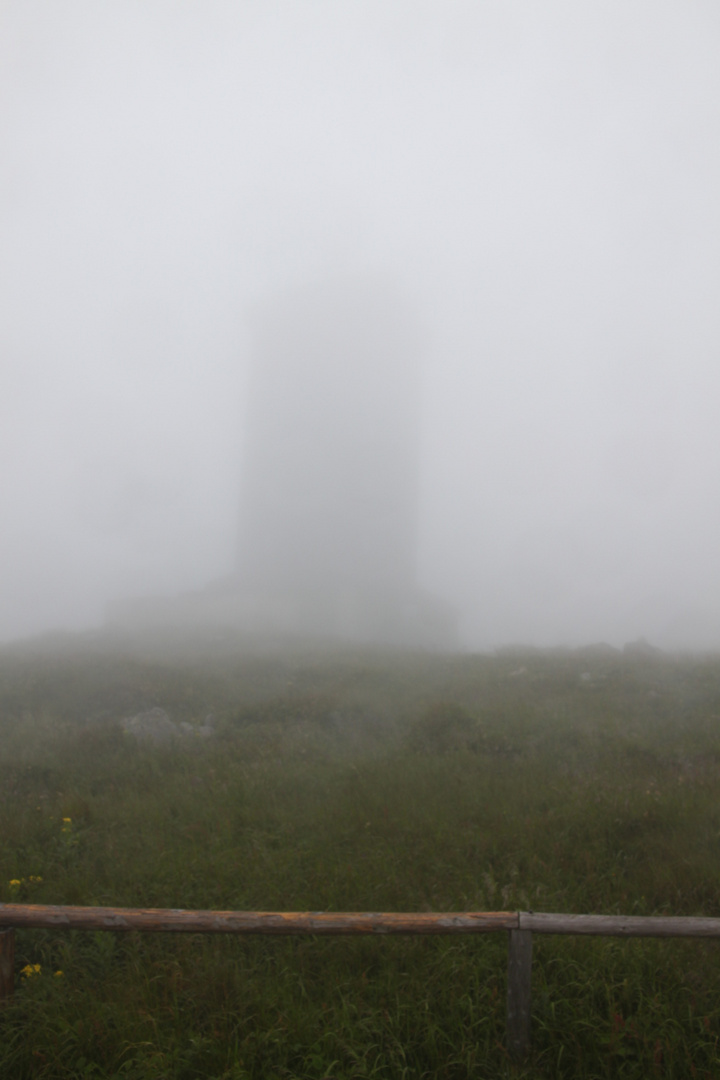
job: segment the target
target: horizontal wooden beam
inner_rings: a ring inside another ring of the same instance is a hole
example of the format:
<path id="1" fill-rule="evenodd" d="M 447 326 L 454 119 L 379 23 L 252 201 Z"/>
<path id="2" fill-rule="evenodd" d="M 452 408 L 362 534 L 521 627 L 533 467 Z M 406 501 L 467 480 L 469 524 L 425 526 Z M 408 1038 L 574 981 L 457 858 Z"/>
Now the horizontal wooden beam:
<path id="1" fill-rule="evenodd" d="M 15 904 L 0 904 L 0 927 L 130 931 L 156 931 L 287 935 L 298 934 L 329 935 L 358 934 L 466 934 L 516 930 L 527 930 L 535 933 L 632 937 L 720 937 L 720 918 L 663 916 L 582 915 L 525 912 L 406 913 L 340 912 L 256 912 Z"/>
<path id="2" fill-rule="evenodd" d="M 720 918 L 701 917 L 664 916 L 582 915 L 519 912 L 519 928 L 537 933 L 631 937 L 720 937 Z"/>
<path id="3" fill-rule="evenodd" d="M 172 909 L 147 909 L 11 904 L 0 904 L 0 927 L 130 931 L 159 931 L 288 935 L 295 934 L 332 935 L 355 934 L 421 934 L 478 933 L 518 929 L 518 914 L 511 912 L 452 913 L 362 913 L 195 911 Z"/>

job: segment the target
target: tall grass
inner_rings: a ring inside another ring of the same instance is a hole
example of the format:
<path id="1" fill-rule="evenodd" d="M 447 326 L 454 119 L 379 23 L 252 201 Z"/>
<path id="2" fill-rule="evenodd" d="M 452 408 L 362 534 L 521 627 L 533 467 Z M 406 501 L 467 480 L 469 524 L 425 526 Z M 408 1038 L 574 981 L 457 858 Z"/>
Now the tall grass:
<path id="1" fill-rule="evenodd" d="M 257 658 L 230 650 L 148 656 L 71 642 L 63 649 L 7 650 L 0 662 L 0 901 L 277 910 L 537 910 L 720 915 L 720 661 L 547 654 L 490 657 L 312 654 Z M 719 1075 L 720 985 L 717 946 L 706 942 L 539 938 L 535 945 L 532 1058 L 513 1066 L 504 1049 L 507 943 L 502 935 L 458 939 L 289 939 L 24 931 L 17 933 L 18 993 L 0 1015 L 0 1077 L 260 1078 L 471 1077 L 712 1077 Z M 176 719 L 199 724 L 213 711 L 216 738 L 189 737 L 161 746 L 136 741 L 119 727 L 121 717 L 160 704 Z"/>

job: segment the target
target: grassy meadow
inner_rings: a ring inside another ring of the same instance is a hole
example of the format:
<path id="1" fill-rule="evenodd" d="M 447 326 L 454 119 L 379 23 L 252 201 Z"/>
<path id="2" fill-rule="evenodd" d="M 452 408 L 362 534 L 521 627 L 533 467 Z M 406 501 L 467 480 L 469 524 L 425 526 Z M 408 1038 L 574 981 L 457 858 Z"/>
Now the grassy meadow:
<path id="1" fill-rule="evenodd" d="M 301 651 L 260 655 L 233 641 L 144 648 L 88 636 L 3 648 L 0 665 L 0 902 L 272 910 L 507 910 L 720 916 L 720 660 L 588 650 L 457 656 Z M 0 1078 L 124 1077 L 128 1080 L 225 1080 L 555 1077 L 717 1077 L 720 1073 L 720 943 L 534 936 L 532 1057 L 518 1066 L 505 1053 L 507 935 L 424 938 L 296 938 L 26 931 L 16 933 L 16 994 L 0 1011 Z M 119 721 L 156 706 L 193 727 L 181 738 L 158 744 L 126 734 Z M 199 734 L 210 713 L 215 734 Z"/>

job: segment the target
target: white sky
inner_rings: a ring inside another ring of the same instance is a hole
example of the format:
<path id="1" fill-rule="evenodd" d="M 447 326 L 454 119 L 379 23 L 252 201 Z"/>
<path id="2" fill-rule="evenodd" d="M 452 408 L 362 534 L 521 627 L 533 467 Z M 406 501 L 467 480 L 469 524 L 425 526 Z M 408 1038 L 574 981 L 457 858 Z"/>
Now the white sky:
<path id="1" fill-rule="evenodd" d="M 720 9 L 714 0 L 472 0 L 310 0 L 276 3 L 266 0 L 0 0 L 0 638 L 99 623 L 108 597 L 194 588 L 232 569 L 238 510 L 248 310 L 287 285 L 341 268 L 393 276 L 422 312 L 432 341 L 425 379 L 421 579 L 460 607 L 465 644 L 623 642 L 642 634 L 661 645 L 720 648 Z"/>

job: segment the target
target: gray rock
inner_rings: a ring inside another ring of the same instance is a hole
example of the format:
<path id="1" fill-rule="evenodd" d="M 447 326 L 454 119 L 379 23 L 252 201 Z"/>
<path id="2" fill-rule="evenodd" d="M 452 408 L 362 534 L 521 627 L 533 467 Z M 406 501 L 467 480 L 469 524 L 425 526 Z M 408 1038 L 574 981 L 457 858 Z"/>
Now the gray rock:
<path id="1" fill-rule="evenodd" d="M 160 707 L 156 707 L 132 717 L 121 720 L 121 726 L 126 733 L 132 735 L 138 739 L 151 741 L 158 744 L 167 743 L 182 734 L 181 730 L 169 717 L 165 710 Z"/>
<path id="2" fill-rule="evenodd" d="M 600 659 L 611 659 L 620 655 L 619 649 L 605 642 L 598 642 L 578 647 L 576 650 L 577 655 L 583 657 Z"/>
<path id="3" fill-rule="evenodd" d="M 177 722 L 172 721 L 165 710 L 159 706 L 131 717 L 120 720 L 121 726 L 126 733 L 132 735 L 138 739 L 150 741 L 156 744 L 167 744 L 176 738 L 191 739 L 197 738 L 208 739 L 215 736 L 214 721 L 212 714 L 207 715 L 203 724 L 198 726 L 186 721 Z"/>
<path id="4" fill-rule="evenodd" d="M 627 643 L 623 647 L 623 653 L 627 656 L 642 658 L 647 657 L 659 657 L 663 655 L 662 649 L 652 645 L 644 638 L 640 637 L 636 641 Z"/>
<path id="5" fill-rule="evenodd" d="M 211 711 L 206 716 L 203 724 L 196 729 L 196 734 L 203 739 L 208 739 L 214 737 L 215 733 L 214 726 L 214 717 Z"/>

